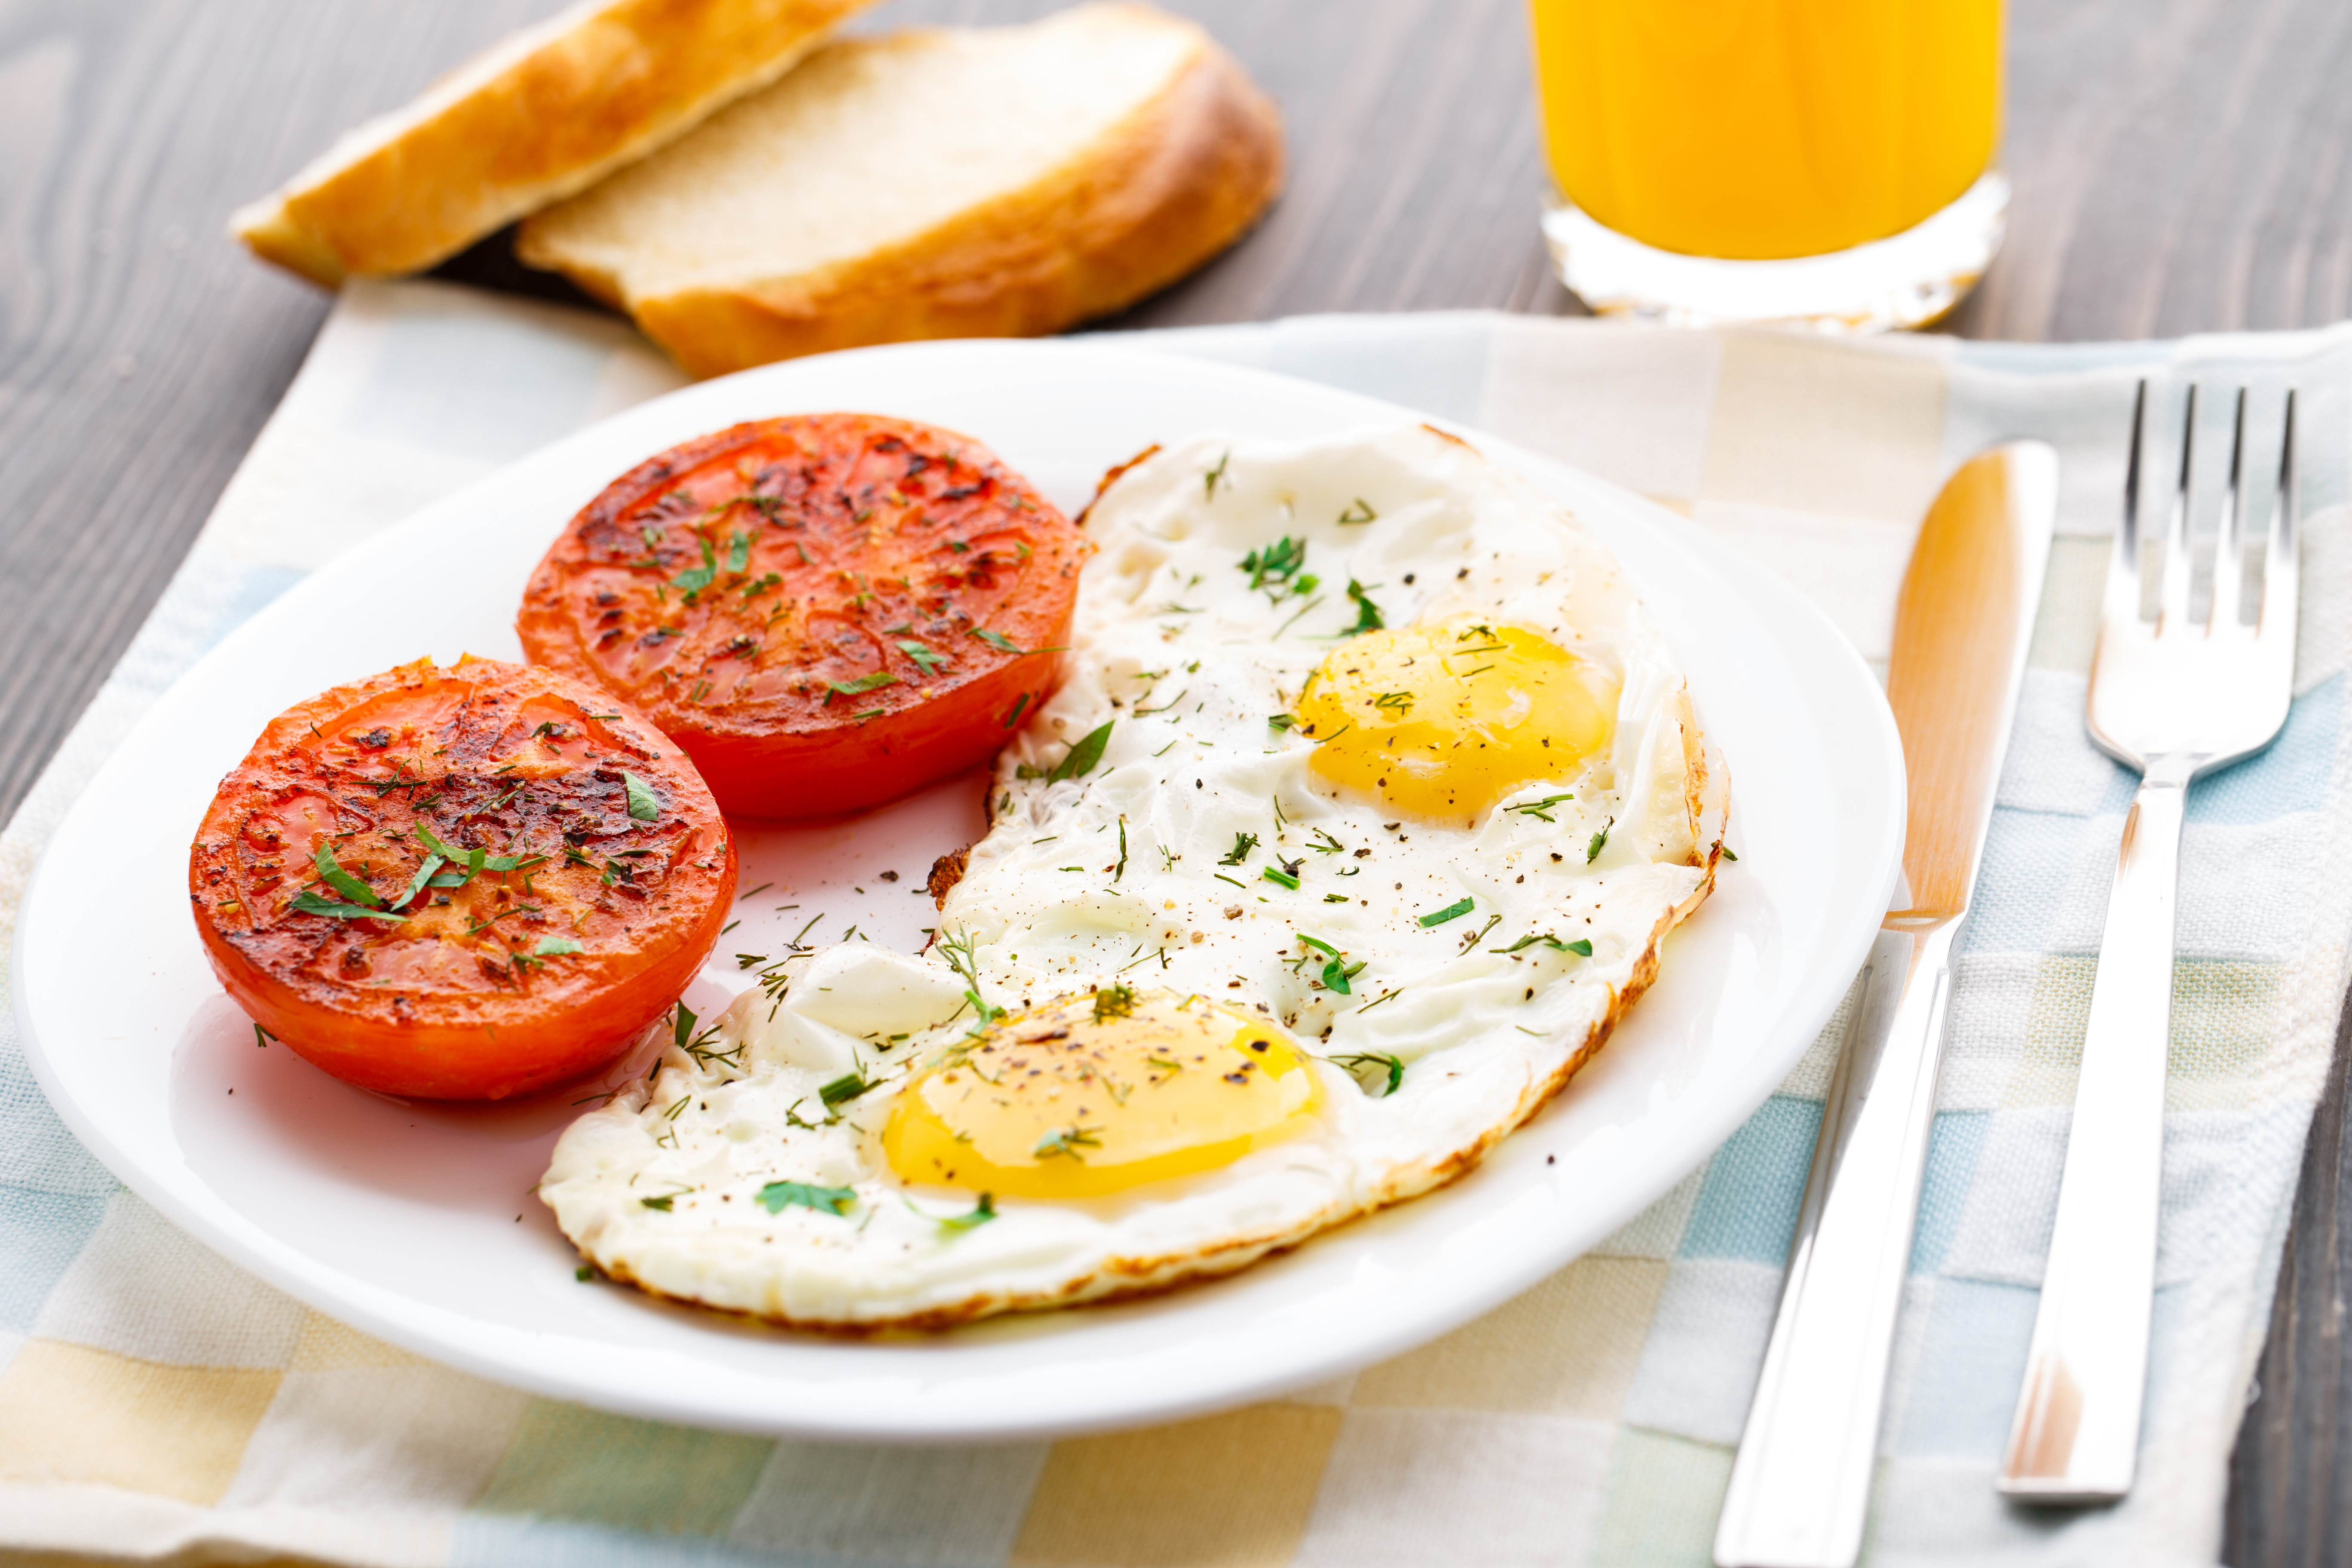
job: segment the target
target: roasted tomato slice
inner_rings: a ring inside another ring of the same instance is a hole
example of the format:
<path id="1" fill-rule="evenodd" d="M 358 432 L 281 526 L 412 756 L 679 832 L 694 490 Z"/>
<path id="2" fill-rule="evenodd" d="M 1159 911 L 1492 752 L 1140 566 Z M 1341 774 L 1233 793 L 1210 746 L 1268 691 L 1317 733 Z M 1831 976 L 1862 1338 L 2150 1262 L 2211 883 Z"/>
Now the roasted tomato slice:
<path id="1" fill-rule="evenodd" d="M 611 1061 L 668 1008 L 713 948 L 732 899 L 738 869 L 731 837 L 696 769 L 646 720 L 558 671 L 469 658 L 443 669 L 425 660 L 324 693 L 279 715 L 219 788 L 191 847 L 189 883 L 196 926 L 227 992 L 268 1032 L 328 1072 L 368 1089 L 435 1099 L 499 1099 L 574 1079 Z"/>
<path id="2" fill-rule="evenodd" d="M 1058 683 L 1081 566 L 1093 547 L 1069 521 L 980 444 L 950 432 L 881 416 L 834 413 L 741 424 L 661 453 L 615 481 L 574 519 L 530 577 L 516 625 L 529 658 L 598 684 L 646 714 L 689 753 L 725 810 L 751 816 L 793 817 L 836 814 L 886 801 L 989 758 Z"/>

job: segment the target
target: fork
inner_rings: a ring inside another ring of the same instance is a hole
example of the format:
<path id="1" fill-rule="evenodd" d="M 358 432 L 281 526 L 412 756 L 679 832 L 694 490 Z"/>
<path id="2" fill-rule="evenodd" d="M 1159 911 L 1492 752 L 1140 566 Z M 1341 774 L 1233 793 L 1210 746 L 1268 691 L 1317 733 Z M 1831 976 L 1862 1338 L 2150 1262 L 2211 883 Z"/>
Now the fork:
<path id="1" fill-rule="evenodd" d="M 2238 391 L 2227 489 L 2215 550 L 2210 615 L 2191 621 L 2191 520 L 2199 389 L 2189 388 L 2178 478 L 2161 540 L 2158 616 L 2142 616 L 2140 482 L 2151 417 L 2147 383 L 2141 383 L 2135 406 L 2125 510 L 2108 574 L 2085 715 L 2093 742 L 2142 776 L 2124 824 L 2094 989 L 2048 1265 L 1999 1489 L 2015 1500 L 2044 1503 L 2100 1501 L 2126 1496 L 2134 1478 L 2145 1384 L 2156 1260 L 2179 848 L 2187 791 L 2192 780 L 2267 748 L 2285 721 L 2292 693 L 2299 583 L 2294 392 L 2289 392 L 2258 607 L 2251 624 L 2240 613 L 2250 497 L 2246 391 Z"/>

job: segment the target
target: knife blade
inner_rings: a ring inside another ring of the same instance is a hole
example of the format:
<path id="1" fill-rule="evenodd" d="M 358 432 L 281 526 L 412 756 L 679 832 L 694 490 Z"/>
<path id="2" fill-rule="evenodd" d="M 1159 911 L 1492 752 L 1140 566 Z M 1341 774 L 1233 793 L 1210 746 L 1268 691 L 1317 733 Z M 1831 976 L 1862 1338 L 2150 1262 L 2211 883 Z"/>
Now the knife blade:
<path id="1" fill-rule="evenodd" d="M 1861 1549 L 1892 1342 L 1909 1260 L 1942 1052 L 1955 943 L 1969 911 L 2042 587 L 2056 512 L 2057 458 L 2046 444 L 2011 441 L 1972 458 L 1948 480 L 1926 516 L 1899 595 L 1885 691 L 1903 742 L 1906 775 L 1906 895 L 1886 917 L 1863 976 L 1864 996 L 1830 1089 L 1773 1331 L 1726 1495 L 1714 1549 L 1717 1568 L 1852 1568 Z"/>

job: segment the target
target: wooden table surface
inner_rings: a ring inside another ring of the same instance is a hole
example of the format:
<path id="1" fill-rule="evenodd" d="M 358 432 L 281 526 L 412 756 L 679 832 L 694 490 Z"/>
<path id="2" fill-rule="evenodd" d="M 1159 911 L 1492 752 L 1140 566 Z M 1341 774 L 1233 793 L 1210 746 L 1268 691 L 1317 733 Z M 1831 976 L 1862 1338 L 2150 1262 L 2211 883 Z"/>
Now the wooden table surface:
<path id="1" fill-rule="evenodd" d="M 14 498 L 0 522 L 0 819 L 13 811 L 131 637 L 297 367 L 329 304 L 324 296 L 251 261 L 222 235 L 228 210 L 275 185 L 358 118 L 395 106 L 479 46 L 557 7 L 544 0 L 0 0 L 0 494 Z M 2352 309 L 2352 15 L 2342 0 L 2011 0 L 2010 114 L 2004 160 L 2017 188 L 2008 248 L 1949 329 L 1974 337 L 2072 342 L 2329 323 Z M 1536 142 L 1523 0 L 1161 0 L 1206 22 L 1282 103 L 1293 156 L 1288 188 L 1267 221 L 1236 250 L 1118 324 L 1242 321 L 1305 311 L 1486 307 L 1556 314 L 1577 309 L 1549 272 L 1533 218 L 1546 184 Z M 2312 1139 L 2260 1385 L 2234 1463 L 2226 1561 L 2242 1568 L 2352 1559 L 2352 1400 L 2341 1336 L 2352 1255 L 2352 1152 L 2346 1141 L 2343 1041 Z M 892 0 L 871 22 L 1015 20 L 1056 8 L 1060 0 Z M 533 287 L 495 244 L 446 270 L 494 287 Z"/>

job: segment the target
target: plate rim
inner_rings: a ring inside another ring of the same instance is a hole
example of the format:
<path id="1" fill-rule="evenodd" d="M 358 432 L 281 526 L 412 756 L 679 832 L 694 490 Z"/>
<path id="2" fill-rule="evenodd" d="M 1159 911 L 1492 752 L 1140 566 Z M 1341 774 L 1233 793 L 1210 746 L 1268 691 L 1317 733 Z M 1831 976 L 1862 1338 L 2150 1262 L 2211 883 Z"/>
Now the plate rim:
<path id="1" fill-rule="evenodd" d="M 227 633 L 182 672 L 123 734 L 58 821 L 26 883 L 11 946 L 11 1008 L 28 1062 L 53 1110 L 119 1181 L 212 1250 L 309 1306 L 440 1363 L 525 1391 L 644 1417 L 772 1436 L 870 1442 L 981 1441 L 1047 1438 L 1183 1418 L 1290 1393 L 1423 1344 L 1495 1309 L 1591 1249 L 1591 1245 L 1493 1274 L 1446 1306 L 1302 1356 L 1294 1366 L 1187 1393 L 1107 1401 L 1100 1409 L 1045 1411 L 1007 1418 L 910 1424 L 714 1406 L 577 1376 L 497 1349 L 500 1340 L 528 1331 L 471 1317 L 324 1263 L 247 1215 L 195 1171 L 176 1143 L 167 1159 L 145 1160 L 125 1149 L 68 1093 L 33 1022 L 35 983 L 25 963 L 58 846 L 96 784 L 210 666 L 231 658 L 274 607 L 267 605 Z M 1067 340 L 954 340 L 865 348 L 790 361 L 689 385 L 625 408 L 480 477 L 320 563 L 304 581 L 373 548 L 390 548 L 439 512 L 464 510 L 475 493 L 557 453 L 594 445 L 612 427 L 657 405 L 707 398 L 715 389 L 855 359 L 1012 354 L 1129 374 L 1165 373 L 1172 360 L 1200 372 L 1261 382 L 1273 391 L 1354 403 L 1366 418 L 1409 418 L 1472 442 L 1499 466 L 1541 485 L 1538 475 L 1566 475 L 1572 488 L 1592 488 L 1687 549 L 1762 582 L 1780 602 L 1772 614 L 1802 621 L 1864 692 L 1889 805 L 1880 842 L 1864 851 L 1883 885 L 1871 910 L 1852 911 L 1841 972 L 1859 972 L 1900 873 L 1906 788 L 1899 734 L 1878 682 L 1859 651 L 1811 599 L 1745 552 L 1639 493 L 1462 422 L 1338 386 L 1217 357 Z M 1776 1089 L 1835 1010 L 1843 991 L 1828 991 L 1775 1071 L 1754 1070 L 1760 1090 L 1715 1097 L 1695 1159 L 1653 1161 L 1628 1219 L 1702 1164 Z M 529 1335 L 543 1349 L 560 1349 L 555 1334 Z"/>

